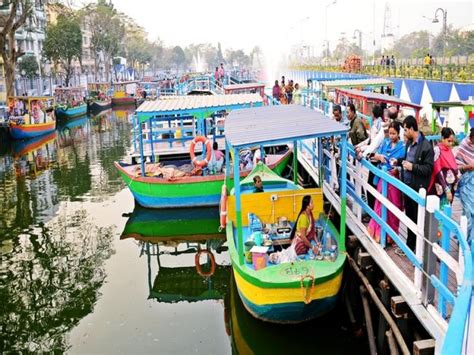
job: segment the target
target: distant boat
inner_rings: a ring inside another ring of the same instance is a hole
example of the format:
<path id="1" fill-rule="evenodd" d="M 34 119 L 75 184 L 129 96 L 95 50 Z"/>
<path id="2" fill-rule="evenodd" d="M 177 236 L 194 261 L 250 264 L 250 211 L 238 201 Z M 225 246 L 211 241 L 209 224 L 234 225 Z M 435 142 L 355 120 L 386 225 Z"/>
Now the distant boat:
<path id="1" fill-rule="evenodd" d="M 8 116 L 8 126 L 10 135 L 14 139 L 25 139 L 40 136 L 54 131 L 56 127 L 56 122 L 52 106 L 54 101 L 53 97 L 9 97 L 9 107 L 7 112 Z"/>
<path id="2" fill-rule="evenodd" d="M 85 89 L 82 87 L 66 87 L 62 88 L 55 88 L 55 95 L 57 103 L 56 110 L 56 115 L 58 119 L 69 119 L 87 114 L 87 105 L 84 101 L 84 93 Z"/>

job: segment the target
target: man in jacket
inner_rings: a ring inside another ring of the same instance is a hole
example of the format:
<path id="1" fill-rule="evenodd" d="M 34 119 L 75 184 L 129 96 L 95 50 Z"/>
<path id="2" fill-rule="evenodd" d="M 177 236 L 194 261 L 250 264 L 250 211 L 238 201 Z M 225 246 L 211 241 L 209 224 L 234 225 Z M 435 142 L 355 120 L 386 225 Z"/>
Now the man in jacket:
<path id="1" fill-rule="evenodd" d="M 422 188 L 427 190 L 433 170 L 434 160 L 434 151 L 431 143 L 425 139 L 424 135 L 418 131 L 418 127 L 416 119 L 411 115 L 406 117 L 403 123 L 405 137 L 407 141 L 405 157 L 398 160 L 398 164 L 402 166 L 401 175 L 401 180 L 417 192 Z M 411 220 L 417 223 L 418 207 L 418 203 L 405 195 L 404 197 L 405 213 Z M 416 243 L 416 237 L 415 233 L 408 229 L 407 245 L 411 250 L 415 251 Z"/>
<path id="2" fill-rule="evenodd" d="M 348 117 L 350 124 L 349 137 L 353 146 L 355 146 L 364 141 L 368 138 L 367 132 L 361 119 L 357 115 L 355 107 L 351 102 L 348 106 Z"/>

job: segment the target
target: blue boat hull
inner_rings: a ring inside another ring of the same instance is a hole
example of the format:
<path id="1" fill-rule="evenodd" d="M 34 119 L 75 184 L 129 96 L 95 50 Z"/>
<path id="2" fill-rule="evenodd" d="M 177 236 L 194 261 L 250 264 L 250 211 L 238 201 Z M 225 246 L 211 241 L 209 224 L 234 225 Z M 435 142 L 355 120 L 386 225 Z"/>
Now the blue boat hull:
<path id="1" fill-rule="evenodd" d="M 156 198 L 135 193 L 132 192 L 136 201 L 142 206 L 148 208 L 185 208 L 203 206 L 218 206 L 220 201 L 221 196 L 220 194 L 200 196 L 194 196 L 174 197 L 170 198 L 164 197 L 160 197 Z"/>
<path id="2" fill-rule="evenodd" d="M 66 108 L 59 107 L 55 110 L 57 118 L 66 118 L 66 119 L 87 114 L 87 104 L 83 104 L 72 108 Z"/>
<path id="3" fill-rule="evenodd" d="M 239 290 L 239 294 L 246 309 L 255 317 L 262 320 L 277 323 L 297 323 L 311 320 L 319 317 L 331 311 L 336 305 L 338 295 L 330 297 L 314 300 L 307 304 L 300 302 L 265 305 L 257 305 L 249 301 Z"/>

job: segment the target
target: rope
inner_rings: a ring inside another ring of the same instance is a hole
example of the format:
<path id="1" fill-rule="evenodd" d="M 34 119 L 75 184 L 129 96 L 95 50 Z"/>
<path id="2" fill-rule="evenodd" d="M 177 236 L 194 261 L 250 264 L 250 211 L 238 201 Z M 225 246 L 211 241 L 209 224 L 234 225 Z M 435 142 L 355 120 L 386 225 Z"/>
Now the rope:
<path id="1" fill-rule="evenodd" d="M 300 282 L 300 286 L 303 292 L 303 300 L 305 304 L 309 304 L 312 300 L 311 299 L 311 295 L 313 291 L 315 283 L 315 277 L 312 275 L 307 274 L 307 275 L 302 276 Z M 311 280 L 311 288 L 305 287 L 304 282 L 307 278 Z"/>

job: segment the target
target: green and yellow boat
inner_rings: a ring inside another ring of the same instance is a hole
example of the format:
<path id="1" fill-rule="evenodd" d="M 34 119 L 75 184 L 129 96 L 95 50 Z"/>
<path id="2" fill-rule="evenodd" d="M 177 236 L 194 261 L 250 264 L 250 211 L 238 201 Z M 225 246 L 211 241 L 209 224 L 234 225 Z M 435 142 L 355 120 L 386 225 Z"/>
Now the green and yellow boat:
<path id="1" fill-rule="evenodd" d="M 338 293 L 341 286 L 344 264 L 346 259 L 345 244 L 345 215 L 341 215 L 341 226 L 339 232 L 335 227 L 323 214 L 323 188 L 304 188 L 298 185 L 296 150 L 294 151 L 293 181 L 282 178 L 260 163 L 247 177 L 238 183 L 230 190 L 227 202 L 227 216 L 226 233 L 237 289 L 245 307 L 254 317 L 266 321 L 278 323 L 296 323 L 309 320 L 327 313 L 335 306 Z M 226 144 L 234 155 L 238 154 L 238 150 L 256 144 L 280 144 L 284 141 L 293 141 L 293 149 L 298 146 L 298 139 L 319 138 L 335 135 L 341 136 L 341 160 L 346 158 L 346 140 L 347 128 L 308 108 L 293 106 L 275 106 L 230 113 L 226 121 Z M 293 261 L 278 264 L 264 263 L 263 268 L 256 263 L 252 264 L 246 256 L 245 246 L 248 241 L 257 242 L 256 232 L 264 234 L 264 249 L 254 250 L 253 254 L 260 253 L 260 257 L 267 257 L 265 247 L 272 249 L 289 237 L 288 228 L 293 226 L 300 210 L 302 200 L 305 195 L 311 196 L 314 205 L 313 214 L 320 217 L 315 223 L 315 229 L 321 231 L 324 254 L 316 256 L 309 254 L 297 256 Z M 257 127 L 265 117 L 272 117 L 272 131 L 255 128 L 251 134 L 243 135 L 250 127 Z M 265 192 L 253 193 L 253 178 L 256 174 L 262 179 Z M 345 181 L 341 181 L 341 192 L 343 204 L 346 200 L 346 190 Z M 278 229 L 280 220 L 289 222 L 282 231 Z M 234 164 L 233 174 L 239 174 L 239 164 Z M 344 164 L 341 168 L 341 175 L 345 177 Z"/>

